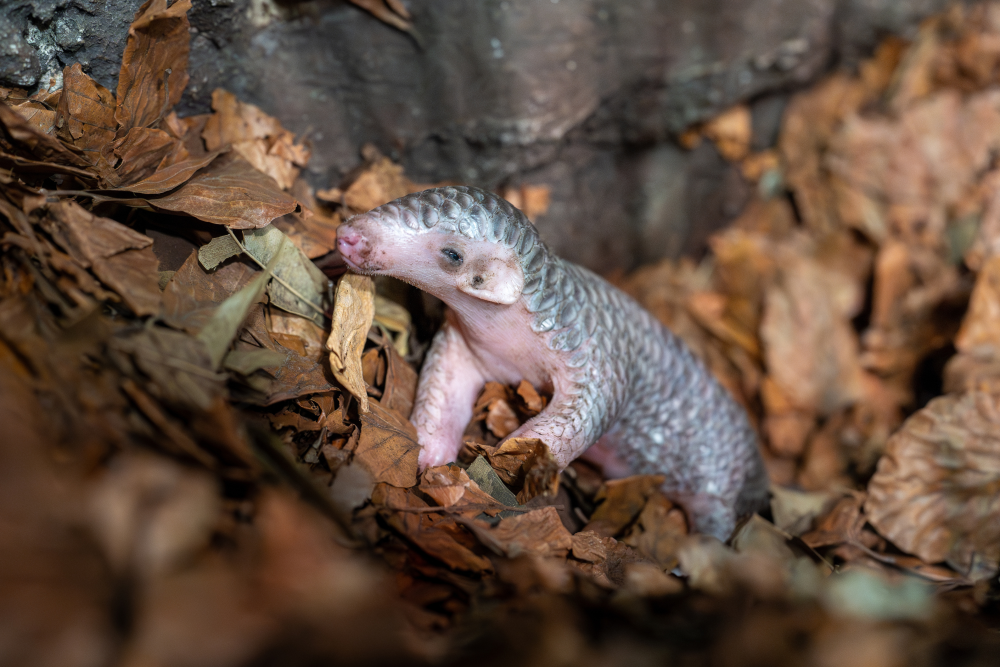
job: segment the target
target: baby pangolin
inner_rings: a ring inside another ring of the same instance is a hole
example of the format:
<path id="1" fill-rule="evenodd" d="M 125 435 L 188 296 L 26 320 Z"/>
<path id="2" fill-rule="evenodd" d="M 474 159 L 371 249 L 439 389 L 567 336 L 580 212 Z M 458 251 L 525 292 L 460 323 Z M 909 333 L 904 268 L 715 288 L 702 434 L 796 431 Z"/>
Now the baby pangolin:
<path id="1" fill-rule="evenodd" d="M 663 493 L 683 506 L 697 531 L 727 539 L 738 517 L 762 509 L 768 503 L 767 478 L 748 416 L 683 343 L 626 294 L 591 272 L 554 255 L 540 239 L 535 227 L 522 213 L 497 195 L 471 187 L 442 187 L 409 195 L 350 219 L 338 229 L 338 247 L 348 266 L 358 273 L 395 276 L 441 299 L 449 308 L 446 322 L 435 338 L 423 365 L 411 419 L 418 433 L 421 468 L 455 460 L 477 396 L 487 381 L 515 384 L 523 380 L 553 393 L 548 407 L 509 436 L 538 438 L 547 444 L 561 468 L 585 453 L 610 475 L 664 474 Z"/>

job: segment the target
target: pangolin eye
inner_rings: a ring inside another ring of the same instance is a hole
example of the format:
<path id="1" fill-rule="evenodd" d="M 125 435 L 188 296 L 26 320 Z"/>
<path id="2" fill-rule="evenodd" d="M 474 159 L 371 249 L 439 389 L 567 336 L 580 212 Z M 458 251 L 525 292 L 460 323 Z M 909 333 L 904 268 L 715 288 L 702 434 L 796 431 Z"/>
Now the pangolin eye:
<path id="1" fill-rule="evenodd" d="M 441 252 L 450 262 L 456 266 L 460 266 L 463 262 L 463 258 L 461 254 L 457 251 L 451 248 L 443 248 Z"/>

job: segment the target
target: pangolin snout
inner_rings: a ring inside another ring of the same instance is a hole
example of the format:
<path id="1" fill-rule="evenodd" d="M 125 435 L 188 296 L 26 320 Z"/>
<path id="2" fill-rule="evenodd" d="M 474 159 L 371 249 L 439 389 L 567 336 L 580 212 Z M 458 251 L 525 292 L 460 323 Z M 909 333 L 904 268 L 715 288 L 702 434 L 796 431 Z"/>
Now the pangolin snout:
<path id="1" fill-rule="evenodd" d="M 354 268 L 359 268 L 364 264 L 366 259 L 370 252 L 370 245 L 369 241 L 364 234 L 357 229 L 346 224 L 339 227 L 337 237 L 337 246 L 342 257 Z"/>

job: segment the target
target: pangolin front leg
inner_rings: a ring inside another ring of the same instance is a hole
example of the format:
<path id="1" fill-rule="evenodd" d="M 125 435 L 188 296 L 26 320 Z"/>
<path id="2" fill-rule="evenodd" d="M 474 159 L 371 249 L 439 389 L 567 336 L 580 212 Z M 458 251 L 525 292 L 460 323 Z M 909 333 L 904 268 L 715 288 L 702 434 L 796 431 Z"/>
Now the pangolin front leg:
<path id="1" fill-rule="evenodd" d="M 435 337 L 425 360 L 421 374 L 411 419 L 416 429 L 421 450 L 418 463 L 421 468 L 448 463 L 455 460 L 462 445 L 462 435 L 473 414 L 473 404 L 485 381 L 463 337 L 453 325 L 446 323 Z"/>

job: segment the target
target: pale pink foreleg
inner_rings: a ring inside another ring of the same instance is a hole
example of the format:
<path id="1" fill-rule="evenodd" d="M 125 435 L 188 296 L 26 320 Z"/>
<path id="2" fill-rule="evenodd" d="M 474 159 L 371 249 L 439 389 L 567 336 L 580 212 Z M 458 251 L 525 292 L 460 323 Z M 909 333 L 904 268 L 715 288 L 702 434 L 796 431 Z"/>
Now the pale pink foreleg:
<path id="1" fill-rule="evenodd" d="M 447 322 L 435 337 L 426 358 L 421 373 L 411 420 L 416 428 L 421 449 L 418 460 L 421 469 L 454 461 L 462 445 L 462 435 L 473 414 L 473 404 L 485 381 L 466 343 L 456 328 Z"/>
<path id="2" fill-rule="evenodd" d="M 542 412 L 524 424 L 508 437 L 513 438 L 539 438 L 548 446 L 560 468 L 564 468 L 573 460 L 582 454 L 593 442 L 593 437 L 587 432 L 580 410 L 573 399 L 557 392 L 552 401 Z"/>

